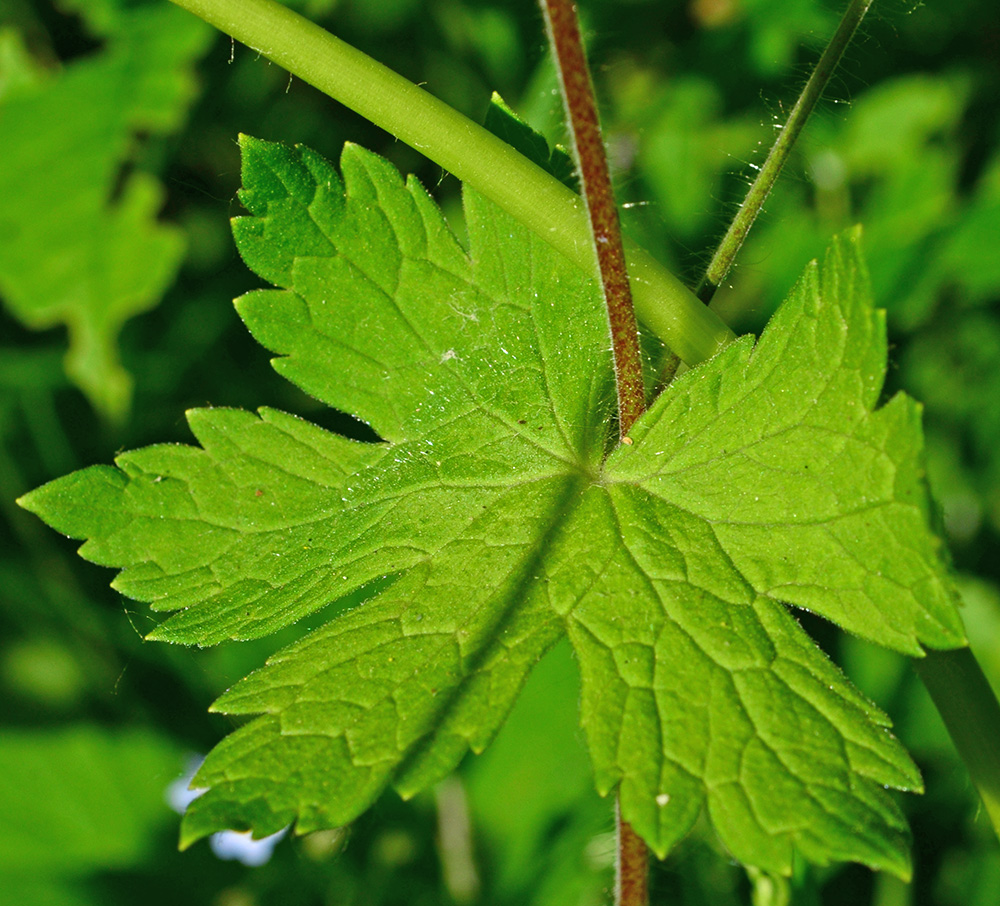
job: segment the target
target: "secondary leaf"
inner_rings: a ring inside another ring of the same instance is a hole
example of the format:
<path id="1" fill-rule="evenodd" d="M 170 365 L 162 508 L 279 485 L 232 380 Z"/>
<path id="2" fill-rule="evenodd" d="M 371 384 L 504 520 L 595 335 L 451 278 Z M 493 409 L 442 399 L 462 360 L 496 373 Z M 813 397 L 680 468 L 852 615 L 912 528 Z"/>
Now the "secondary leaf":
<path id="1" fill-rule="evenodd" d="M 574 191 L 578 191 L 578 180 L 574 163 L 569 153 L 559 146 L 551 148 L 543 136 L 534 130 L 515 113 L 498 94 L 494 93 L 485 117 L 484 126 L 489 130 L 530 160 L 540 166 Z"/>
<path id="2" fill-rule="evenodd" d="M 109 34 L 107 48 L 67 65 L 60 74 L 45 78 L 23 54 L 6 56 L 11 72 L 0 77 L 0 129 L 5 161 L 0 173 L 0 288 L 6 307 L 27 326 L 41 330 L 64 324 L 70 333 L 65 370 L 105 417 L 120 418 L 128 411 L 132 380 L 118 361 L 117 336 L 127 319 L 154 306 L 172 281 L 184 253 L 181 233 L 156 221 L 163 194 L 161 185 L 149 174 L 123 172 L 135 156 L 135 132 L 163 133 L 177 127 L 195 90 L 189 67 L 212 36 L 204 24 L 168 5 L 122 10 L 117 3 L 83 4 L 96 29 Z"/>
<path id="3" fill-rule="evenodd" d="M 82 556 L 121 569 L 115 587 L 172 615 L 152 634 L 164 640 L 201 645 L 273 632 L 359 588 L 387 579 L 389 586 L 280 653 L 215 703 L 220 712 L 259 715 L 211 752 L 195 783 L 209 788 L 185 817 L 185 842 L 229 826 L 267 834 L 294 820 L 301 832 L 350 822 L 389 785 L 408 796 L 450 772 L 468 750 L 481 751 L 497 731 L 533 664 L 565 633 L 575 648 L 582 675 L 582 718 L 601 793 L 620 786 L 623 815 L 663 856 L 704 809 L 734 857 L 769 871 L 788 871 L 795 848 L 817 863 L 846 858 L 907 874 L 906 826 L 885 788 L 917 789 L 920 778 L 880 712 L 856 692 L 799 627 L 781 602 L 807 607 L 866 637 L 906 653 L 964 644 L 923 483 L 918 408 L 902 395 L 875 411 L 885 368 L 884 325 L 872 308 L 855 235 L 836 242 L 823 268 L 813 263 L 757 345 L 747 337 L 673 383 L 631 433 L 633 442 L 607 454 L 613 387 L 605 316 L 596 290 L 569 263 L 482 198 L 465 195 L 471 253 L 462 250 L 424 190 L 375 156 L 349 145 L 341 158 L 344 180 L 316 153 L 243 138 L 243 201 L 251 216 L 236 220 L 233 231 L 247 264 L 280 289 L 248 293 L 237 305 L 254 336 L 277 354 L 275 369 L 326 403 L 367 420 L 386 443 L 355 443 L 276 411 L 195 410 L 188 418 L 201 447 L 153 446 L 53 482 L 21 501 L 67 535 L 87 539 Z"/>
<path id="4" fill-rule="evenodd" d="M 185 759 L 177 744 L 144 730 L 116 734 L 85 725 L 54 731 L 4 729 L 0 734 L 0 769 L 5 781 L 0 787 L 0 810 L 5 817 L 0 829 L 0 883 L 5 887 L 19 877 L 77 875 L 136 866 L 151 852 L 156 834 L 170 823 L 171 813 L 164 797 L 167 786 L 182 773 Z"/>

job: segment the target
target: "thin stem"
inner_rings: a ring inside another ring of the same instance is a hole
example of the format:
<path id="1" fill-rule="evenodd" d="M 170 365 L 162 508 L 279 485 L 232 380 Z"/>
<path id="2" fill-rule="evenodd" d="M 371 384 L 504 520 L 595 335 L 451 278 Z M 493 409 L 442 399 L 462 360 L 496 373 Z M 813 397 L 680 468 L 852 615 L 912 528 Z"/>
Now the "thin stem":
<path id="1" fill-rule="evenodd" d="M 629 824 L 621 819 L 620 807 L 616 804 L 617 853 L 616 869 L 615 906 L 649 906 L 648 878 L 648 865 L 649 855 L 647 846 Z"/>
<path id="2" fill-rule="evenodd" d="M 624 439 L 645 408 L 639 340 L 618 216 L 592 84 L 575 10 L 571 0 L 543 0 L 542 4 L 550 43 L 557 69 L 581 178 L 581 185 L 602 284 L 611 333 L 617 393 L 620 436 Z"/>
<path id="3" fill-rule="evenodd" d="M 480 889 L 480 882 L 474 855 L 473 837 L 468 798 L 461 780 L 455 774 L 438 783 L 434 791 L 438 821 L 438 847 L 444 883 L 453 901 L 458 904 L 471 903 L 477 900 Z"/>
<path id="4" fill-rule="evenodd" d="M 1000 836 L 1000 706 L 971 649 L 967 647 L 948 651 L 928 651 L 926 657 L 913 661 L 916 670 L 928 691 L 945 724 L 958 752 L 981 796 L 987 813 L 996 833 Z"/>
<path id="5" fill-rule="evenodd" d="M 274 0 L 172 0 L 178 5 L 201 17 L 423 153 L 533 230 L 589 274 L 595 269 L 587 215 L 580 197 L 512 149 L 509 145 L 412 83 Z M 647 253 L 629 243 L 625 250 L 639 318 L 691 366 L 711 356 L 734 337 L 716 314 L 704 308 L 691 291 Z"/>
<path id="6" fill-rule="evenodd" d="M 571 0 L 541 0 L 548 36 L 559 79 L 581 179 L 581 183 L 610 326 L 617 393 L 620 439 L 628 442 L 628 433 L 645 409 L 641 355 L 617 207 L 614 196 L 592 83 L 581 36 L 576 11 Z M 616 799 L 616 842 L 617 846 L 615 906 L 648 906 L 648 848 L 643 840 L 621 816 L 620 801 Z"/>
<path id="7" fill-rule="evenodd" d="M 805 123 L 823 94 L 828 83 L 873 0 L 851 0 L 834 35 L 827 46 L 774 143 L 730 226 L 718 247 L 696 291 L 699 298 L 707 304 L 728 274 L 737 255 L 751 227 L 761 210 L 789 154 Z"/>

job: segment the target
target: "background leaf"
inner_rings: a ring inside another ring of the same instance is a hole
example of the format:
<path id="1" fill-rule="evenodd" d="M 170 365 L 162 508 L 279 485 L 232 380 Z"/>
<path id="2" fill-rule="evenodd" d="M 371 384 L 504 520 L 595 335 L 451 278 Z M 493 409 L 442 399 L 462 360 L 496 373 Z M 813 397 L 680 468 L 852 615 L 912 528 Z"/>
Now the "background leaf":
<path id="1" fill-rule="evenodd" d="M 49 873 L 80 876 L 96 867 L 132 865 L 149 855 L 158 831 L 170 824 L 170 812 L 163 791 L 183 771 L 183 757 L 174 743 L 152 734 L 130 733 L 119 736 L 83 726 L 52 733 L 4 732 L 0 741 L 0 764 L 5 778 L 2 808 L 6 816 L 1 837 L 0 876 L 29 876 Z"/>
<path id="2" fill-rule="evenodd" d="M 175 277 L 185 246 L 180 232 L 156 221 L 165 194 L 152 174 L 132 171 L 138 156 L 137 133 L 162 134 L 176 130 L 195 91 L 190 66 L 208 43 L 210 29 L 171 5 L 146 6 L 126 11 L 111 3 L 81 7 L 107 44 L 98 54 L 71 62 L 60 72 L 50 74 L 34 63 L 12 35 L 5 90 L 0 98 L 0 139 L 8 150 L 0 177 L 0 291 L 9 310 L 35 330 L 66 324 L 71 338 L 66 371 L 104 417 L 123 419 L 130 403 L 131 380 L 118 361 L 117 336 L 126 320 L 155 305 Z"/>

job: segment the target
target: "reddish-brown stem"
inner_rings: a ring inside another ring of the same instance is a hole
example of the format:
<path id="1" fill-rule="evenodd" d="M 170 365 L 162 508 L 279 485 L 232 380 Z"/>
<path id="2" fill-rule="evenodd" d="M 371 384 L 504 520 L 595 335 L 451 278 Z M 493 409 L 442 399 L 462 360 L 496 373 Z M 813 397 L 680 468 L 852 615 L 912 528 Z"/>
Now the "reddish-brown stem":
<path id="1" fill-rule="evenodd" d="M 542 5 L 546 20 L 550 43 L 556 63 L 579 168 L 584 199 L 588 211 L 610 325 L 617 393 L 620 436 L 625 440 L 629 430 L 645 409 L 642 370 L 637 328 L 626 267 L 617 208 L 615 203 L 591 80 L 582 43 L 575 8 L 570 0 L 543 0 Z"/>
<path id="2" fill-rule="evenodd" d="M 557 68 L 579 168 L 584 199 L 589 217 L 610 327 L 616 381 L 620 438 L 629 444 L 628 432 L 645 409 L 641 356 L 617 209 L 614 198 L 592 84 L 580 33 L 576 12 L 571 0 L 542 0 L 549 38 Z M 621 817 L 620 807 L 616 805 L 617 847 L 616 884 L 616 906 L 648 906 L 648 850 L 645 843 Z"/>
<path id="3" fill-rule="evenodd" d="M 649 901 L 648 884 L 648 865 L 649 857 L 648 848 L 645 843 L 626 821 L 621 820 L 620 807 L 616 811 L 617 839 L 617 856 L 615 902 L 616 906 L 648 906 Z"/>

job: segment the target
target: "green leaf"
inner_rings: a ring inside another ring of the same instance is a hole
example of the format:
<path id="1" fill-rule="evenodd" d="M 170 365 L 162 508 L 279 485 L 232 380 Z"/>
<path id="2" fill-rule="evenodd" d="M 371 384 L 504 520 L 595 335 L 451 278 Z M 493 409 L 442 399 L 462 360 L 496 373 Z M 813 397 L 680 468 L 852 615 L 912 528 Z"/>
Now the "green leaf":
<path id="1" fill-rule="evenodd" d="M 207 409 L 188 413 L 199 447 L 153 446 L 51 483 L 21 500 L 63 533 L 87 539 L 82 556 L 121 569 L 115 587 L 171 615 L 152 636 L 199 646 L 272 632 L 378 580 L 390 580 L 371 600 L 335 616 L 226 693 L 213 707 L 229 714 L 258 715 L 212 751 L 194 783 L 209 788 L 185 817 L 184 843 L 229 826 L 267 834 L 294 820 L 302 833 L 351 821 L 390 784 L 407 797 L 449 773 L 469 750 L 481 752 L 493 738 L 535 662 L 561 637 L 570 637 L 582 675 L 582 721 L 601 794 L 619 787 L 623 815 L 662 857 L 704 811 L 735 858 L 768 871 L 788 872 L 795 849 L 817 863 L 848 858 L 906 875 L 906 824 L 885 788 L 919 789 L 920 777 L 879 710 L 860 695 L 799 627 L 782 602 L 810 609 L 873 641 L 909 653 L 965 644 L 923 481 L 918 407 L 902 395 L 875 410 L 885 370 L 885 325 L 873 310 L 855 233 L 836 241 L 823 268 L 813 263 L 757 344 L 747 337 L 672 383 L 633 430 L 630 444 L 609 451 L 614 401 L 606 318 L 596 288 L 550 248 L 474 193 L 465 195 L 471 252 L 461 249 L 425 191 L 379 158 L 348 144 L 337 171 L 314 152 L 242 138 L 245 216 L 233 224 L 246 263 L 280 289 L 251 292 L 236 304 L 257 339 L 276 353 L 275 368 L 318 399 L 366 420 L 386 442 L 358 444 L 281 413 Z"/>
<path id="2" fill-rule="evenodd" d="M 569 153 L 559 146 L 551 147 L 542 135 L 535 131 L 509 107 L 499 94 L 494 93 L 484 121 L 485 127 L 530 160 L 540 166 L 574 191 L 578 191 L 578 181 L 575 165 Z"/>
<path id="3" fill-rule="evenodd" d="M 24 55 L 8 56 L 7 92 L 0 97 L 0 140 L 5 148 L 0 180 L 0 292 L 9 311 L 29 327 L 41 330 L 65 324 L 70 335 L 66 371 L 105 418 L 122 419 L 129 407 L 132 381 L 118 359 L 117 337 L 126 320 L 155 306 L 174 278 L 184 253 L 181 232 L 156 221 L 163 198 L 162 185 L 148 173 L 127 171 L 136 156 L 136 132 L 162 133 L 177 129 L 195 90 L 190 65 L 206 46 L 212 33 L 201 22 L 168 5 L 126 10 L 107 3 L 84 5 L 99 29 L 111 33 L 106 49 L 68 64 L 60 74 L 44 79 Z"/>
<path id="4" fill-rule="evenodd" d="M 608 806 L 594 794 L 588 757 L 580 732 L 576 711 L 580 692 L 577 668 L 568 643 L 560 642 L 540 661 L 527 681 L 509 718 L 486 753 L 467 764 L 467 790 L 471 815 L 485 864 L 496 866 L 493 883 L 498 901 L 550 906 L 600 902 L 609 878 L 600 870 L 586 850 L 596 833 L 608 828 Z M 512 794 L 516 791 L 516 807 L 512 807 Z"/>
<path id="5" fill-rule="evenodd" d="M 721 197 L 723 176 L 729 171 L 738 170 L 761 141 L 761 126 L 756 120 L 724 119 L 719 115 L 725 106 L 721 91 L 712 81 L 699 77 L 680 77 L 670 80 L 669 87 L 661 87 L 657 78 L 642 72 L 619 101 L 623 106 L 632 107 L 643 128 L 643 139 L 638 150 L 638 170 L 653 197 L 657 216 L 664 218 L 672 235 L 688 239 L 704 233 L 718 222 L 718 214 L 705 201 Z M 651 103 L 650 92 L 657 92 Z"/>
<path id="6" fill-rule="evenodd" d="M 21 877 L 74 875 L 135 866 L 153 851 L 157 834 L 171 822 L 172 815 L 165 798 L 166 788 L 184 772 L 184 756 L 175 744 L 150 732 L 138 730 L 113 734 L 87 725 L 53 731 L 4 729 L 0 734 L 0 809 L 5 819 L 0 825 L 0 888 Z"/>

